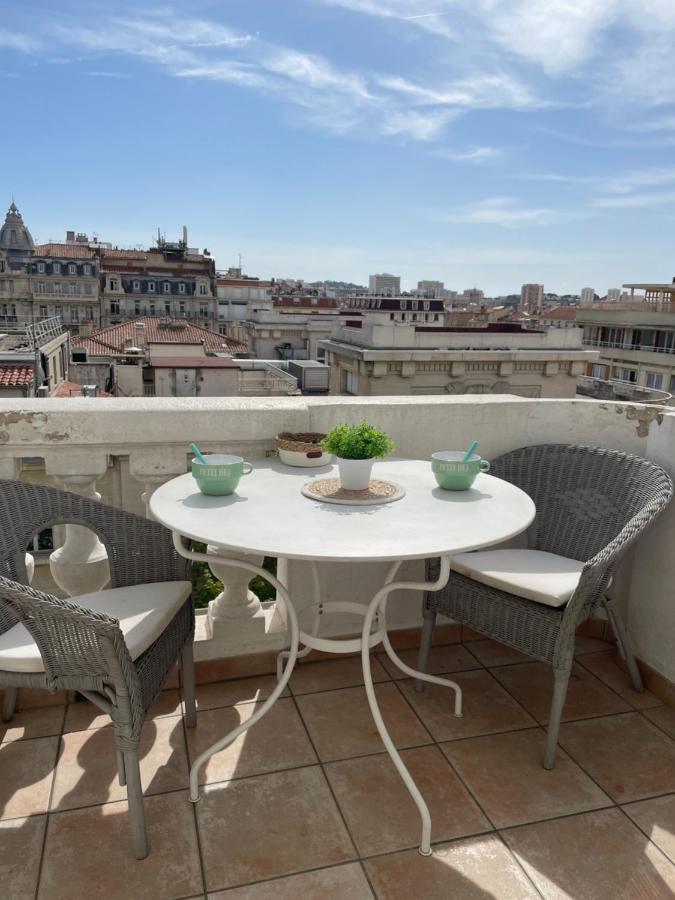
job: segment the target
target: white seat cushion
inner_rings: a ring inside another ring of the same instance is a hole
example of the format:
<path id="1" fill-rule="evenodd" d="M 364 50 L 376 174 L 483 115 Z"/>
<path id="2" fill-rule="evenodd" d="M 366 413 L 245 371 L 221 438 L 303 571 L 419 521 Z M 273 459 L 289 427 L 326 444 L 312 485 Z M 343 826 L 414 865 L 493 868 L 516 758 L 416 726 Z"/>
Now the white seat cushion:
<path id="1" fill-rule="evenodd" d="M 147 650 L 166 628 L 176 613 L 190 595 L 193 586 L 187 581 L 168 582 L 145 584 L 102 591 L 70 598 L 70 602 L 94 611 L 106 614 L 119 620 L 119 624 L 132 659 L 136 659 Z M 23 624 L 19 623 L 0 636 L 0 670 L 31 673 L 45 671 L 38 647 Z"/>
<path id="2" fill-rule="evenodd" d="M 553 607 L 560 607 L 567 603 L 577 586 L 584 563 L 543 551 L 515 549 L 502 549 L 459 554 L 452 559 L 452 569 L 457 572 L 476 581 L 528 600 L 532 600 Z"/>

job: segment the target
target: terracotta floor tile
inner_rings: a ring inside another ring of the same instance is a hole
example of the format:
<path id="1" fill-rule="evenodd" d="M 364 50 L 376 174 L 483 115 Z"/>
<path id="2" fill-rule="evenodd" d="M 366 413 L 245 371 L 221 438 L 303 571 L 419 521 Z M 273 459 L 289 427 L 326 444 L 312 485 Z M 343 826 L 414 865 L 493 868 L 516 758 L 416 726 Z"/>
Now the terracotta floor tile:
<path id="1" fill-rule="evenodd" d="M 668 734 L 675 740 L 675 709 L 667 706 L 661 706 L 661 707 L 645 711 L 644 714 L 647 718 Z"/>
<path id="2" fill-rule="evenodd" d="M 209 894 L 207 900 L 373 900 L 373 895 L 359 863 L 348 863 L 341 865 L 246 886 Z"/>
<path id="3" fill-rule="evenodd" d="M 103 728 L 65 734 L 56 770 L 51 810 L 61 810 L 126 799 L 126 789 L 118 784 L 115 745 L 112 729 Z M 141 776 L 144 792 L 150 794 L 183 788 L 188 785 L 188 770 L 181 717 L 172 717 L 147 721 L 143 727 L 140 746 L 140 760 Z"/>
<path id="4" fill-rule="evenodd" d="M 59 741 L 57 735 L 36 739 L 7 742 L 0 746 L 0 818 L 24 817 L 47 811 Z"/>
<path id="5" fill-rule="evenodd" d="M 626 805 L 622 808 L 650 839 L 675 863 L 675 793 Z"/>
<path id="6" fill-rule="evenodd" d="M 145 898 L 149 900 L 168 900 L 202 893 L 202 884 L 193 809 L 186 791 L 144 798 L 144 803 L 150 853 L 146 859 L 139 861 L 133 857 L 126 802 L 118 802 L 50 815 L 39 894 L 40 900 L 74 900 L 78 898 L 104 898 L 108 900 L 127 900 Z"/>
<path id="7" fill-rule="evenodd" d="M 462 628 L 462 642 L 468 642 L 476 640 L 482 640 L 486 639 L 486 635 L 473 629 L 468 626 L 464 625 Z"/>
<path id="8" fill-rule="evenodd" d="M 20 712 L 16 712 L 10 722 L 0 722 L 0 742 L 37 738 L 60 734 L 63 725 L 65 706 L 53 706 L 31 709 Z"/>
<path id="9" fill-rule="evenodd" d="M 414 846 L 419 843 L 421 830 L 419 812 L 387 753 L 326 764 L 325 771 L 359 852 L 363 856 L 386 853 Z M 490 830 L 491 826 L 453 771 L 438 747 L 430 746 L 402 751 L 401 757 L 429 806 L 432 820 L 432 840 L 446 840 Z"/>
<path id="10" fill-rule="evenodd" d="M 111 718 L 93 703 L 84 699 L 67 705 L 64 728 L 66 733 L 107 727 L 111 727 Z M 171 689 L 160 692 L 147 714 L 147 719 L 151 719 L 177 715 L 181 715 L 181 698 L 179 689 Z"/>
<path id="11" fill-rule="evenodd" d="M 373 753 L 381 753 L 384 748 L 371 714 L 364 688 L 358 687 L 303 696 L 296 698 L 299 708 L 312 740 L 322 761 L 329 761 Z M 381 713 L 395 746 L 399 748 L 431 743 L 431 738 L 393 682 L 376 685 L 376 694 Z"/>
<path id="12" fill-rule="evenodd" d="M 311 693 L 346 688 L 363 684 L 362 664 L 360 656 L 351 656 L 338 659 L 324 660 L 316 662 L 299 663 L 294 670 L 290 682 L 291 691 L 296 696 Z M 388 676 L 375 655 L 371 653 L 371 669 L 374 683 L 388 680 Z"/>
<path id="13" fill-rule="evenodd" d="M 568 900 L 576 897 L 591 900 L 671 900 L 675 891 L 675 868 L 618 809 L 610 809 L 504 831 L 504 838 L 546 900 Z"/>
<path id="14" fill-rule="evenodd" d="M 494 640 L 488 639 L 478 641 L 471 641 L 469 645 L 470 652 L 485 666 L 497 666 L 529 661 L 530 657 L 506 645 Z"/>
<path id="15" fill-rule="evenodd" d="M 68 692 L 62 691 L 51 692 L 45 689 L 33 688 L 19 688 L 17 704 L 17 710 L 22 711 L 28 709 L 50 706 L 63 706 L 67 702 L 68 696 Z"/>
<path id="16" fill-rule="evenodd" d="M 547 771 L 542 766 L 545 736 L 541 728 L 524 731 L 494 735 L 443 744 L 442 748 L 487 815 L 498 828 L 595 809 L 610 804 L 609 799 L 577 765 L 563 752 L 559 750 L 554 770 Z"/>
<path id="17" fill-rule="evenodd" d="M 675 791 L 675 743 L 636 711 L 626 714 L 570 723 L 561 726 L 559 742 L 570 754 L 617 802 L 628 802 Z"/>
<path id="18" fill-rule="evenodd" d="M 440 674 L 480 668 L 480 664 L 462 644 L 454 644 L 435 647 L 430 648 L 426 672 L 430 674 Z M 410 677 L 394 665 L 386 654 L 379 654 L 378 658 L 390 676 L 398 680 Z M 401 660 L 412 668 L 417 669 L 418 659 L 418 650 L 403 650 L 397 653 Z"/>
<path id="19" fill-rule="evenodd" d="M 269 675 L 204 684 L 196 687 L 197 710 L 205 710 L 233 706 L 237 704 L 264 701 L 272 693 L 277 683 L 276 677 Z M 288 696 L 289 692 L 287 687 L 281 696 Z"/>
<path id="20" fill-rule="evenodd" d="M 541 724 L 546 724 L 548 720 L 553 688 L 553 669 L 539 661 L 525 664 L 492 669 L 492 673 L 503 685 L 537 720 Z M 565 705 L 563 709 L 563 721 L 594 716 L 607 715 L 629 710 L 629 705 L 615 693 L 581 666 L 577 664 L 573 667 L 569 681 Z"/>
<path id="21" fill-rule="evenodd" d="M 318 766 L 242 779 L 205 787 L 200 802 L 196 805 L 207 886 L 212 891 L 295 873 L 303 870 L 332 865 L 356 858 L 353 847 L 322 772 Z"/>
<path id="22" fill-rule="evenodd" d="M 600 638 L 586 635 L 575 635 L 574 655 L 581 655 L 589 653 L 610 650 L 616 646 L 614 642 L 606 641 Z"/>
<path id="23" fill-rule="evenodd" d="M 417 850 L 410 850 L 365 861 L 364 865 L 379 900 L 486 900 L 525 900 L 539 897 L 509 851 L 497 836 L 486 835 L 434 846 L 432 857 L 421 857 Z"/>
<path id="24" fill-rule="evenodd" d="M 459 684 L 463 692 L 463 717 L 457 718 L 453 715 L 454 703 L 454 691 L 439 685 L 427 684 L 423 693 L 417 694 L 412 680 L 401 682 L 400 686 L 418 714 L 435 739 L 439 741 L 455 739 L 528 727 L 536 724 L 531 717 L 501 686 L 487 671 L 483 669 L 453 674 L 450 678 Z"/>
<path id="25" fill-rule="evenodd" d="M 290 768 L 311 765 L 318 761 L 292 699 L 282 698 L 258 721 L 226 748 L 215 754 L 201 770 L 200 783 L 210 783 Z M 189 751 L 191 763 L 203 751 L 251 716 L 261 704 L 244 703 L 238 706 L 198 712 L 197 728 L 187 730 Z"/>
<path id="26" fill-rule="evenodd" d="M 33 900 L 37 883 L 47 816 L 32 816 L 26 818 L 9 820 L 0 822 L 0 891 L 7 900 Z"/>
<path id="27" fill-rule="evenodd" d="M 579 660 L 580 665 L 589 670 L 598 678 L 611 688 L 633 707 L 640 709 L 662 706 L 662 701 L 646 690 L 639 692 L 634 689 L 628 674 L 616 664 L 616 655 L 614 649 L 604 651 L 585 654 Z"/>

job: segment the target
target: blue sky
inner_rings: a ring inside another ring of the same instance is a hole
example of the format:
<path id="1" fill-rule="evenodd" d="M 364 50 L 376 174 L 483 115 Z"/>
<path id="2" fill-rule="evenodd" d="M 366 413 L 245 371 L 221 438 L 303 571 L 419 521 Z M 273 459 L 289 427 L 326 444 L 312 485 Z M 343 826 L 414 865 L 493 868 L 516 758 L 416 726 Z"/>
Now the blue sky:
<path id="1" fill-rule="evenodd" d="M 192 245 L 207 246 L 223 269 L 243 254 L 249 274 L 366 281 L 370 271 L 400 272 L 407 287 L 422 278 L 441 279 L 452 289 L 479 286 L 491 294 L 513 292 L 525 281 L 542 281 L 549 290 L 577 292 L 587 284 L 602 292 L 625 281 L 670 280 L 675 271 L 675 0 L 198 0 L 166 6 L 119 2 L 3 0 L 0 24 L 0 86 L 3 102 L 0 148 L 0 202 L 8 204 L 13 194 L 36 240 L 60 239 L 67 228 L 84 230 L 121 245 L 149 244 L 158 225 L 172 237 L 187 223 Z"/>

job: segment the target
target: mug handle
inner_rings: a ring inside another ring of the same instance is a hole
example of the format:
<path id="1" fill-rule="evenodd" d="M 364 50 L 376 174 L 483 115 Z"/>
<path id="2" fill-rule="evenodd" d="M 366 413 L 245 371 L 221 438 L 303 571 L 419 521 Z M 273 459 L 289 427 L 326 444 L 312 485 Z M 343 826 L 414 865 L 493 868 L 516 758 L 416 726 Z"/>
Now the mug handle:
<path id="1" fill-rule="evenodd" d="M 490 467 L 490 463 L 486 460 L 481 460 L 480 465 L 480 471 L 486 473 L 489 471 Z"/>
<path id="2" fill-rule="evenodd" d="M 243 464 L 242 469 L 243 469 L 242 474 L 245 475 L 252 474 L 250 473 L 254 470 L 251 464 L 243 460 Z"/>

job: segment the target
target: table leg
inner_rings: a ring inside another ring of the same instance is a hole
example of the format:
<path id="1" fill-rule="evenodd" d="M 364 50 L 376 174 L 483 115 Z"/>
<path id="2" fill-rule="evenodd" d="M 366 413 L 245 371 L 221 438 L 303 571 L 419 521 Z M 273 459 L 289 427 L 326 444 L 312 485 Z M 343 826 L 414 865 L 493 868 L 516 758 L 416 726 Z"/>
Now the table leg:
<path id="1" fill-rule="evenodd" d="M 312 624 L 311 636 L 315 636 L 318 634 L 321 611 L 320 582 L 318 566 L 315 561 L 310 561 L 309 564 L 312 577 L 314 593 L 314 601 L 311 605 L 314 612 L 314 618 Z M 277 680 L 281 679 L 283 668 L 283 661 L 288 658 L 290 651 L 288 648 L 280 652 L 277 657 Z M 298 651 L 297 655 L 297 659 L 303 658 L 309 654 L 312 648 L 307 644 L 303 649 Z"/>
<path id="2" fill-rule="evenodd" d="M 199 799 L 199 771 L 209 758 L 230 744 L 240 735 L 262 718 L 274 704 L 283 692 L 290 678 L 298 655 L 299 637 L 299 629 L 297 615 L 285 586 L 276 577 L 259 566 L 239 559 L 232 559 L 195 552 L 186 547 L 181 536 L 174 531 L 173 539 L 177 552 L 182 556 L 191 560 L 210 563 L 216 559 L 219 563 L 237 568 L 242 568 L 267 580 L 277 590 L 277 598 L 283 602 L 286 612 L 290 633 L 290 644 L 286 666 L 275 688 L 269 696 L 249 719 L 235 728 L 200 754 L 193 763 L 190 772 L 190 800 L 196 803 Z"/>
<path id="3" fill-rule="evenodd" d="M 362 631 L 361 649 L 364 683 L 371 712 L 381 738 L 396 768 L 418 809 L 422 822 L 422 832 L 419 851 L 424 856 L 431 856 L 431 819 L 428 807 L 389 735 L 379 709 L 373 683 L 370 662 L 369 637 L 373 620 L 381 608 L 383 616 L 387 597 L 393 590 L 441 590 L 448 582 L 450 570 L 450 557 L 442 557 L 438 580 L 430 583 L 400 582 L 393 581 L 401 562 L 395 563 L 390 569 L 384 585 L 373 598 L 369 605 Z M 387 653 L 394 664 L 412 677 L 447 686 L 455 691 L 455 716 L 461 716 L 462 702 L 461 688 L 454 682 L 424 673 L 420 673 L 403 663 L 393 650 L 385 630 L 383 642 Z"/>

